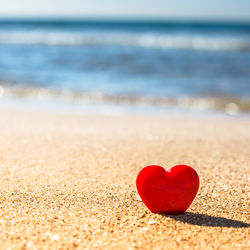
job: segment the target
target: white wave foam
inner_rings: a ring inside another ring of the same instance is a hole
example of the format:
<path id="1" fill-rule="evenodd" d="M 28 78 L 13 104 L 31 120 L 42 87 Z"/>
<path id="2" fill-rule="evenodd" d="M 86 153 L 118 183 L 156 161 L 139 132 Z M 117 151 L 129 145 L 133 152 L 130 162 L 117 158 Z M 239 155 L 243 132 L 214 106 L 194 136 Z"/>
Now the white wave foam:
<path id="1" fill-rule="evenodd" d="M 212 37 L 201 35 L 192 35 L 194 36 L 187 35 L 161 34 L 149 34 L 121 33 L 105 33 L 101 32 L 89 33 L 72 32 L 34 31 L 15 31 L 11 32 L 5 31 L 0 31 L 0 44 L 22 44 L 29 45 L 27 44 L 57 45 L 80 46 L 103 45 L 130 46 L 154 48 L 179 49 L 202 50 L 209 50 L 213 51 L 218 50 L 250 50 L 250 41 L 249 37 Z"/>
<path id="2" fill-rule="evenodd" d="M 145 96 L 113 95 L 97 93 L 78 92 L 66 91 L 59 91 L 50 89 L 31 87 L 24 87 L 8 86 L 2 87 L 0 84 L 0 102 L 2 98 L 11 98 L 19 97 L 27 99 L 33 99 L 42 101 L 57 100 L 66 101 L 64 102 L 70 103 L 74 102 L 78 104 L 84 103 L 95 104 L 101 104 L 130 105 L 135 107 L 137 105 L 145 105 L 169 108 L 172 107 L 183 107 L 201 111 L 212 110 L 222 110 L 231 115 L 234 115 L 240 112 L 250 113 L 250 98 L 238 98 L 226 96 L 222 96 L 186 97 L 182 96 L 178 97 L 153 97 Z"/>

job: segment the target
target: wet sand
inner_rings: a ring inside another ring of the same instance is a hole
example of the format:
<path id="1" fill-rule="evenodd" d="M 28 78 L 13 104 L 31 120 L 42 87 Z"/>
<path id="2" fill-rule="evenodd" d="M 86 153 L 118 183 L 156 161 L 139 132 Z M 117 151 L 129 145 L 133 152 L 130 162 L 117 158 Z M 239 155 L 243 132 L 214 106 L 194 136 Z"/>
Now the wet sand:
<path id="1" fill-rule="evenodd" d="M 69 249 L 73 248 L 86 249 L 195 249 L 249 249 L 249 189 L 248 180 L 250 165 L 250 119 L 224 118 L 195 118 L 136 116 L 83 115 L 50 112 L 6 109 L 2 108 L 0 114 L 0 249 L 11 247 L 17 249 Z M 201 185 L 197 196 L 186 214 L 175 216 L 152 214 L 141 201 L 136 191 L 135 180 L 140 169 L 149 164 L 159 164 L 167 169 L 178 164 L 186 164 L 192 166 L 199 173 Z"/>

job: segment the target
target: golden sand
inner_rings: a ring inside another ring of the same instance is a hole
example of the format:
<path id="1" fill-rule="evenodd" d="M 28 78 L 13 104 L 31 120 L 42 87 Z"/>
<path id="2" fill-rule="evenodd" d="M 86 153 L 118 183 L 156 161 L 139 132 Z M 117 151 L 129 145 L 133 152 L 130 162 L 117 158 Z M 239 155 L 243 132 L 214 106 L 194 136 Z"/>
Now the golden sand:
<path id="1" fill-rule="evenodd" d="M 10 248 L 37 249 L 155 249 L 249 249 L 249 189 L 248 180 L 250 165 L 250 119 L 210 118 L 191 118 L 87 115 L 40 112 L 6 110 L 0 109 L 0 245 L 2 249 Z M 159 164 L 167 169 L 178 164 L 186 164 L 192 166 L 199 173 L 201 185 L 197 196 L 186 214 L 175 216 L 152 214 L 141 201 L 136 191 L 135 180 L 140 169 L 149 164 Z"/>

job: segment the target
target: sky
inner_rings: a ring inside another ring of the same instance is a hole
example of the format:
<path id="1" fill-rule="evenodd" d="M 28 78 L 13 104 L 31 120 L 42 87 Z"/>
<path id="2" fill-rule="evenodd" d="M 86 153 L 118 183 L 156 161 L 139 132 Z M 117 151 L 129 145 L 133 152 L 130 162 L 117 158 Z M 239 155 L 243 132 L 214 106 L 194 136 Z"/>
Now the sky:
<path id="1" fill-rule="evenodd" d="M 83 18 L 90 17 L 94 18 L 98 17 L 117 18 L 138 18 L 169 19 L 173 18 L 190 19 L 209 19 L 232 20 L 245 20 L 250 21 L 250 0 L 0 0 L 0 18 L 9 17 L 70 17 Z"/>

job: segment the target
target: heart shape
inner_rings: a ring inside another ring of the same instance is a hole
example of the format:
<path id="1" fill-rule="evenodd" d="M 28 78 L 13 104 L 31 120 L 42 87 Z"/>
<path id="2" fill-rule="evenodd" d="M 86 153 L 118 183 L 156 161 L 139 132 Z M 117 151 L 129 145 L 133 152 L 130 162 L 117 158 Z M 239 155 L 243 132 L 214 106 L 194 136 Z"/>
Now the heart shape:
<path id="1" fill-rule="evenodd" d="M 140 171 L 137 177 L 136 182 L 137 189 L 140 196 L 142 200 L 151 212 L 156 213 L 177 214 L 184 213 L 192 203 L 198 191 L 199 187 L 199 177 L 196 171 L 192 168 L 186 165 L 178 165 L 174 167 L 167 171 L 163 167 L 155 165 L 151 165 L 144 168 Z"/>

